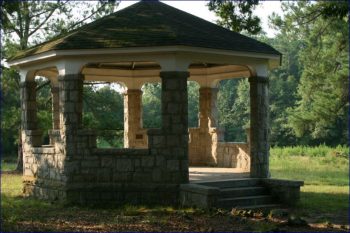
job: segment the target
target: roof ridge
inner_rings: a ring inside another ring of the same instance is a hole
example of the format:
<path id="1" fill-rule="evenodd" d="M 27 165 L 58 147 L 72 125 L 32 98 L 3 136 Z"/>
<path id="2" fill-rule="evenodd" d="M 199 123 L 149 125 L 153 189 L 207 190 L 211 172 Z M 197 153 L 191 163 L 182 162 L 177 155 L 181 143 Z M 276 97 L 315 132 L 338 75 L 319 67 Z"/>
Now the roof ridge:
<path id="1" fill-rule="evenodd" d="M 14 56 L 8 59 L 10 61 L 40 53 L 57 50 L 94 49 L 144 47 L 180 45 L 196 47 L 220 49 L 226 50 L 272 54 L 281 54 L 269 45 L 256 39 L 250 37 L 228 29 L 189 13 L 176 8 L 165 3 L 151 0 L 147 1 L 144 0 L 117 11 L 86 24 L 78 28 L 56 36 L 47 41 L 43 42 L 18 53 Z"/>
<path id="2" fill-rule="evenodd" d="M 183 11 L 179 9 L 164 3 L 157 0 L 142 0 L 140 1 L 148 2 L 157 1 L 163 5 L 182 14 L 185 14 L 194 18 L 195 18 L 203 23 L 205 23 L 209 24 L 214 27 L 226 33 L 232 33 L 236 34 L 236 35 L 253 41 L 255 40 L 268 46 L 275 50 L 273 47 L 257 39 L 252 38 L 246 35 L 240 33 L 218 25 L 217 24 L 210 21 L 208 21 L 202 18 L 185 11 Z M 277 49 L 276 51 L 278 52 Z"/>

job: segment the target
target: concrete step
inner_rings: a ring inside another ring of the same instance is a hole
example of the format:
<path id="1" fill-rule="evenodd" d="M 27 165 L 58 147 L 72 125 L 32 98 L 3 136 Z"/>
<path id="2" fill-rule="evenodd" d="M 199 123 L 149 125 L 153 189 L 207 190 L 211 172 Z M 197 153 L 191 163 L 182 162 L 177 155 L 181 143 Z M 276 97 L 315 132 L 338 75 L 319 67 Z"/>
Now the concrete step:
<path id="1" fill-rule="evenodd" d="M 282 207 L 281 205 L 277 204 L 266 204 L 262 205 L 258 205 L 244 206 L 240 206 L 235 209 L 242 210 L 265 210 L 278 209 Z"/>
<path id="2" fill-rule="evenodd" d="M 220 197 L 223 198 L 245 197 L 252 196 L 267 195 L 268 193 L 268 192 L 267 188 L 260 186 L 254 186 L 250 187 L 246 187 L 230 188 L 224 188 L 220 189 Z"/>
<path id="3" fill-rule="evenodd" d="M 220 198 L 218 201 L 218 207 L 224 208 L 228 208 L 230 209 L 236 207 L 247 206 L 264 205 L 269 204 L 273 204 L 272 201 L 273 200 L 272 196 L 268 195 L 259 195 L 255 196 L 251 196 L 228 198 Z"/>
<path id="4" fill-rule="evenodd" d="M 252 178 L 248 178 L 246 179 L 238 179 L 222 180 L 206 182 L 196 182 L 196 184 L 197 184 L 214 187 L 223 188 L 233 188 L 246 187 L 259 186 L 261 180 Z"/>

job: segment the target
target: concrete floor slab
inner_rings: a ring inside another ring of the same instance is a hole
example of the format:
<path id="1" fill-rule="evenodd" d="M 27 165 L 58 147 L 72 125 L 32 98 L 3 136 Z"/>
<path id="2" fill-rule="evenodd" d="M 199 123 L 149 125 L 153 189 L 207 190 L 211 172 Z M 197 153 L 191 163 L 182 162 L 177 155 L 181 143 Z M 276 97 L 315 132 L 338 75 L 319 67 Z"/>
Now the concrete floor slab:
<path id="1" fill-rule="evenodd" d="M 236 179 L 249 178 L 249 172 L 244 172 L 243 173 L 241 169 L 233 168 L 227 168 L 207 167 L 190 167 L 189 169 L 190 183 L 193 183 L 207 181 L 223 180 L 232 179 Z"/>

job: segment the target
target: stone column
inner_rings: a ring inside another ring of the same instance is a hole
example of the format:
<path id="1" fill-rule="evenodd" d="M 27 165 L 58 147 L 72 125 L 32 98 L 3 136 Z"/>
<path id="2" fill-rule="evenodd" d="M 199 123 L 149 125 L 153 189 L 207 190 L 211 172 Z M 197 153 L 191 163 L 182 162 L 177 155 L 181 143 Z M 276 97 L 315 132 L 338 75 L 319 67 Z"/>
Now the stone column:
<path id="1" fill-rule="evenodd" d="M 163 142 L 165 150 L 163 152 L 164 156 L 167 156 L 167 168 L 172 171 L 173 178 L 173 182 L 178 183 L 187 183 L 189 179 L 188 174 L 188 102 L 187 79 L 189 76 L 189 72 L 172 72 L 168 71 L 166 72 L 160 72 L 160 76 L 162 81 L 161 104 L 162 122 L 162 128 L 161 130 L 164 138 Z"/>
<path id="2" fill-rule="evenodd" d="M 24 177 L 34 177 L 37 170 L 35 166 L 33 161 L 34 157 L 32 151 L 33 147 L 37 147 L 41 146 L 42 142 L 42 131 L 37 129 L 37 113 L 36 90 L 37 85 L 35 81 L 26 81 L 20 84 L 21 106 L 21 135 L 20 135 L 23 166 L 23 173 Z M 32 193 L 32 184 L 28 187 L 27 185 L 28 181 L 24 179 L 24 192 Z"/>
<path id="3" fill-rule="evenodd" d="M 27 81 L 22 83 L 21 84 L 21 93 L 22 117 L 22 129 L 27 130 L 36 130 L 37 128 L 37 113 L 36 92 L 36 86 L 37 86 L 35 81 Z"/>
<path id="4" fill-rule="evenodd" d="M 60 124 L 59 107 L 59 87 L 57 86 L 53 86 L 52 84 L 51 88 L 52 104 L 52 122 L 53 124 L 52 129 L 55 130 L 59 129 L 60 128 Z"/>
<path id="5" fill-rule="evenodd" d="M 31 146 L 40 146 L 42 141 L 41 139 L 42 133 L 41 131 L 37 129 L 37 110 L 36 93 L 36 89 L 37 85 L 35 81 L 26 81 L 21 84 L 21 88 L 20 92 L 21 96 L 21 118 L 22 138 L 23 152 L 27 151 L 26 147 L 30 145 Z"/>
<path id="6" fill-rule="evenodd" d="M 257 76 L 249 78 L 250 86 L 250 149 L 251 163 L 250 176 L 256 178 L 269 178 L 269 149 L 270 149 L 268 140 L 269 128 L 269 112 L 268 93 L 268 78 L 266 77 Z"/>
<path id="7" fill-rule="evenodd" d="M 82 128 L 82 106 L 83 84 L 83 75 L 79 74 L 67 74 L 69 75 L 59 76 L 59 95 L 60 101 L 59 105 L 60 111 L 60 132 L 64 148 L 65 148 L 65 156 L 68 157 L 74 156 L 78 152 L 76 151 L 77 145 L 77 130 Z"/>
<path id="8" fill-rule="evenodd" d="M 218 89 L 216 88 L 201 87 L 199 90 L 199 134 L 197 138 L 191 142 L 193 147 L 197 148 L 195 151 L 191 150 L 191 158 L 196 157 L 194 161 L 201 161 L 196 165 L 204 165 L 215 166 L 217 163 L 217 141 L 221 138 L 218 134 L 217 129 L 218 121 L 217 100 L 217 95 Z"/>
<path id="9" fill-rule="evenodd" d="M 142 91 L 137 89 L 130 89 L 132 90 L 127 90 L 125 94 L 124 95 L 124 147 L 127 148 L 136 148 L 137 145 L 136 140 L 136 135 L 139 130 L 142 129 Z"/>
<path id="10" fill-rule="evenodd" d="M 217 127 L 218 112 L 217 109 L 217 95 L 218 89 L 216 88 L 211 88 L 201 87 L 199 90 L 199 127 L 203 129 L 214 128 L 212 127 Z"/>

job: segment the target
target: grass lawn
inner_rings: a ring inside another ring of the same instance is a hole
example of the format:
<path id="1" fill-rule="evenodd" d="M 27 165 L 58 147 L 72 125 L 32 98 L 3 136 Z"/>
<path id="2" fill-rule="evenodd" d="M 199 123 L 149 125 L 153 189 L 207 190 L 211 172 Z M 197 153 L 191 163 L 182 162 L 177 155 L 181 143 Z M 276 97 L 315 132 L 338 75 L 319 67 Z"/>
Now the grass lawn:
<path id="1" fill-rule="evenodd" d="M 6 157 L 1 160 L 1 171 L 13 171 L 16 167 L 16 160 L 17 159 L 13 158 Z"/>
<path id="2" fill-rule="evenodd" d="M 336 156 L 337 152 L 331 151 L 327 153 L 323 153 L 319 156 L 312 156 L 295 154 L 283 155 L 272 149 L 270 159 L 270 165 L 271 177 L 276 178 L 302 180 L 306 183 L 301 189 L 301 199 L 299 204 L 296 209 L 301 214 L 316 221 L 322 222 L 329 221 L 341 223 L 348 223 L 349 197 L 349 160 L 347 156 L 341 155 Z"/>
<path id="3" fill-rule="evenodd" d="M 189 208 L 182 208 L 162 206 L 123 206 L 97 207 L 75 206 L 40 201 L 29 198 L 21 197 L 21 175 L 3 171 L 1 175 L 1 232 L 10 231 L 14 232 L 19 231 L 81 231 L 85 232 L 132 231 L 246 231 L 262 232 L 266 231 L 321 232 L 330 231 L 337 232 L 341 231 L 349 232 L 348 224 L 349 188 L 348 184 L 349 178 L 349 162 L 347 157 L 336 157 L 330 153 L 321 156 L 295 155 L 279 155 L 272 149 L 270 160 L 272 177 L 291 179 L 304 180 L 306 186 L 302 187 L 301 200 L 296 208 L 289 210 L 289 215 L 301 216 L 309 222 L 309 226 L 293 226 L 286 224 L 284 219 L 272 216 L 267 213 L 253 213 L 233 214 L 228 211 L 216 210 L 204 210 Z M 8 163 L 2 163 L 2 169 L 9 170 L 15 166 Z"/>

